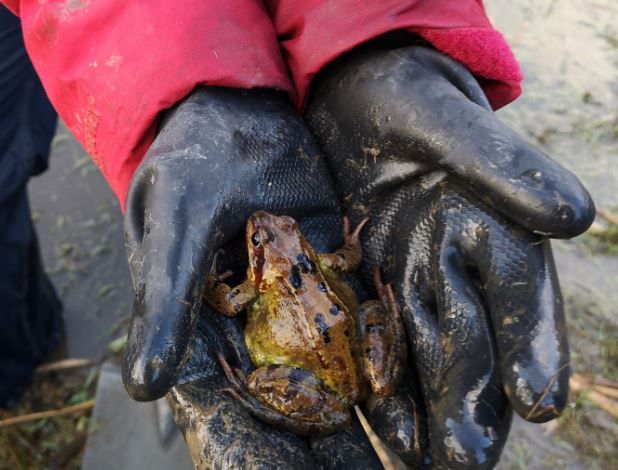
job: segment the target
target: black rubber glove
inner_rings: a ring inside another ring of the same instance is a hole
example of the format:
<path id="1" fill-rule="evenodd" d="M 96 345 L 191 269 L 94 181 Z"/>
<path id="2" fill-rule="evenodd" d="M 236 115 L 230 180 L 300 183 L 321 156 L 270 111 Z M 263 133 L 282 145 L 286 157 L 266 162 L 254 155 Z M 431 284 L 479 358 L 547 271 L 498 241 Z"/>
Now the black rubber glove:
<path id="1" fill-rule="evenodd" d="M 392 283 L 406 322 L 415 369 L 408 373 L 420 383 L 424 403 L 411 408 L 405 400 L 378 400 L 367 408 L 378 434 L 410 464 L 419 460 L 418 443 L 429 442 L 432 462 L 441 468 L 490 467 L 497 462 L 510 425 L 511 407 L 528 420 L 542 422 L 556 417 L 566 404 L 568 385 L 568 348 L 561 295 L 548 240 L 538 234 L 569 238 L 583 232 L 594 219 L 593 201 L 575 176 L 528 144 L 496 118 L 476 80 L 462 65 L 431 49 L 417 45 L 398 47 L 379 42 L 349 54 L 325 70 L 314 85 L 307 117 L 310 128 L 325 153 L 340 198 L 348 204 L 353 223 L 366 216 L 371 220 L 363 234 L 365 259 L 364 274 L 368 288 L 372 266 L 381 266 L 387 281 Z M 424 408 L 428 417 L 428 436 L 415 436 L 410 428 L 398 428 L 392 424 L 411 422 L 408 415 Z"/>
<path id="2" fill-rule="evenodd" d="M 220 272 L 232 268 L 239 279 L 245 276 L 247 255 L 243 236 L 247 218 L 258 209 L 295 216 L 310 242 L 319 250 L 328 251 L 342 243 L 341 215 L 330 177 L 311 136 L 285 96 L 273 91 L 199 88 L 167 115 L 160 132 L 134 175 L 128 197 L 125 224 L 127 250 L 136 295 L 123 367 L 123 381 L 130 395 L 138 400 L 152 400 L 167 395 L 175 411 L 176 420 L 186 439 L 196 465 L 201 468 L 309 468 L 342 465 L 352 468 L 378 466 L 379 462 L 356 420 L 350 430 L 328 437 L 308 440 L 276 430 L 253 419 L 238 401 L 221 391 L 230 385 L 214 356 L 221 351 L 231 363 L 248 371 L 252 366 L 246 353 L 240 318 L 226 318 L 202 305 L 204 285 L 216 253 L 224 246 L 226 253 L 219 255 L 217 262 Z"/>

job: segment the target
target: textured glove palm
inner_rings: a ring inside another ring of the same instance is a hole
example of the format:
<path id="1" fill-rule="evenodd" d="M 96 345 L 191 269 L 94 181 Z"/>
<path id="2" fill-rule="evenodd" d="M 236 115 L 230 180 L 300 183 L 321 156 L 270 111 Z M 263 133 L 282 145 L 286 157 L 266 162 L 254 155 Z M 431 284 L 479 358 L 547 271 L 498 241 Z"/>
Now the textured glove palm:
<path id="1" fill-rule="evenodd" d="M 428 416 L 428 434 L 433 462 L 442 467 L 491 466 L 497 461 L 510 425 L 510 406 L 527 419 L 542 422 L 556 417 L 565 405 L 568 388 L 568 349 L 560 290 L 548 241 L 539 234 L 570 238 L 587 229 L 594 216 L 592 201 L 575 176 L 530 146 L 496 118 L 475 79 L 461 65 L 435 51 L 421 46 L 391 47 L 382 43 L 353 52 L 326 70 L 314 88 L 308 114 L 309 126 L 325 153 L 341 200 L 347 201 L 353 222 L 369 215 L 370 222 L 364 236 L 365 278 L 368 282 L 372 266 L 384 267 L 387 280 L 392 283 L 406 322 L 416 370 L 410 372 L 422 389 L 423 406 L 411 398 Z M 419 460 L 418 443 L 428 442 L 415 427 L 403 433 L 392 424 L 410 422 L 411 407 L 400 397 L 397 405 L 386 400 L 371 402 L 368 411 L 379 433 L 408 463 Z"/>
<path id="2" fill-rule="evenodd" d="M 241 279 L 246 268 L 246 249 L 243 235 L 247 219 L 256 209 L 291 215 L 297 219 L 304 234 L 318 250 L 330 251 L 341 243 L 341 215 L 330 177 L 311 136 L 285 96 L 273 91 L 248 91 L 217 88 L 203 88 L 196 91 L 168 114 L 159 134 L 134 176 L 128 197 L 125 227 L 128 256 L 136 295 L 123 367 L 123 381 L 130 395 L 139 400 L 153 400 L 166 394 L 175 411 L 176 420 L 184 434 L 196 465 L 202 468 L 313 468 L 341 463 L 353 468 L 380 464 L 357 421 L 350 430 L 329 437 L 306 440 L 263 424 L 251 417 L 238 401 L 221 391 L 230 385 L 216 359 L 216 353 L 224 353 L 232 363 L 248 371 L 252 366 L 247 356 L 240 318 L 226 318 L 201 304 L 204 285 L 216 253 L 225 248 L 216 261 L 220 270 L 232 269 Z"/>

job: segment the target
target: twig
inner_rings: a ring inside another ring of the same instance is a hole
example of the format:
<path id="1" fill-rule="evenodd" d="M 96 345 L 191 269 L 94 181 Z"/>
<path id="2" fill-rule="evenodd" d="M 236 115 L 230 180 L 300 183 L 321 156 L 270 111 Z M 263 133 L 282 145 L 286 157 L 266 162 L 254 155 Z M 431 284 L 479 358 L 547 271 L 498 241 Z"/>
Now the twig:
<path id="1" fill-rule="evenodd" d="M 375 433 L 369 424 L 364 415 L 358 406 L 355 406 L 354 408 L 360 422 L 385 470 L 397 470 L 397 467 L 386 451 L 383 443 Z"/>
<path id="2" fill-rule="evenodd" d="M 85 444 L 88 436 L 88 432 L 81 432 L 67 445 L 62 448 L 54 457 L 48 465 L 48 470 L 59 470 L 65 468 L 67 463 L 76 455 L 81 451 Z"/>
<path id="3" fill-rule="evenodd" d="M 589 227 L 587 232 L 592 235 L 599 236 L 603 236 L 607 234 L 609 229 L 603 224 L 598 222 L 593 222 L 591 226 Z"/>
<path id="4" fill-rule="evenodd" d="M 561 372 L 566 368 L 571 365 L 567 363 L 560 367 L 556 373 L 551 377 L 542 394 L 530 410 L 525 418 L 526 420 L 530 420 L 535 417 L 535 414 L 537 410 L 541 405 L 544 400 L 557 380 Z M 552 404 L 552 411 L 555 417 L 559 416 L 560 413 L 556 411 L 555 407 Z M 546 410 L 543 410 L 542 413 L 546 412 Z"/>
<path id="5" fill-rule="evenodd" d="M 597 215 L 605 221 L 615 225 L 618 225 L 618 215 L 612 213 L 608 211 L 601 209 L 597 209 Z"/>
<path id="6" fill-rule="evenodd" d="M 587 384 L 594 385 L 602 386 L 607 388 L 611 388 L 618 389 L 618 382 L 614 381 L 601 377 L 597 377 L 590 375 L 579 373 L 573 373 L 572 376 L 577 380 L 575 381 L 580 381 Z"/>
<path id="7" fill-rule="evenodd" d="M 574 373 L 572 377 L 576 382 L 580 382 L 589 388 L 591 388 L 608 397 L 614 399 L 618 399 L 618 382 L 612 381 L 611 380 L 599 377 L 595 377 L 583 374 L 578 373 Z"/>
<path id="8" fill-rule="evenodd" d="M 593 384 L 596 385 L 618 389 L 618 382 L 614 381 L 601 377 L 597 377 L 589 376 L 581 374 L 573 374 L 576 375 L 581 376 L 585 378 Z"/>
<path id="9" fill-rule="evenodd" d="M 30 442 L 25 436 L 23 436 L 19 429 L 16 429 L 12 430 L 12 435 L 17 439 L 18 443 L 28 450 L 28 451 L 34 453 L 35 455 L 38 451 Z"/>
<path id="10" fill-rule="evenodd" d="M 590 387 L 578 377 L 575 375 L 570 378 L 569 384 L 571 389 L 576 392 L 586 392 L 586 398 L 599 407 L 616 418 L 618 418 L 618 403 Z"/>
<path id="11" fill-rule="evenodd" d="M 48 418 L 66 415 L 78 412 L 88 411 L 93 408 L 95 404 L 95 400 L 93 399 L 74 405 L 58 409 L 22 415 L 9 418 L 0 421 L 0 428 Z"/>
<path id="12" fill-rule="evenodd" d="M 89 359 L 75 358 L 69 358 L 71 359 L 66 359 L 44 364 L 36 368 L 36 373 L 44 373 L 61 370 L 93 366 L 96 363 Z"/>
<path id="13" fill-rule="evenodd" d="M 612 398 L 618 400 L 618 389 L 601 385 L 593 385 L 593 389 L 606 396 L 610 398 Z"/>

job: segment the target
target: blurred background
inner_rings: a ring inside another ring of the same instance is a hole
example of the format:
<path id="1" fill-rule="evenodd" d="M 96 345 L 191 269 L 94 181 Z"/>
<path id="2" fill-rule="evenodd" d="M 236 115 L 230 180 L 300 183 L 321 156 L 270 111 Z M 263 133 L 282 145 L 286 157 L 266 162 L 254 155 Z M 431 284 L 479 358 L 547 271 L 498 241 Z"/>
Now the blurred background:
<path id="1" fill-rule="evenodd" d="M 591 192 L 600 215 L 591 230 L 574 240 L 552 242 L 565 302 L 571 349 L 571 365 L 574 372 L 612 381 L 618 380 L 618 228 L 618 125 L 618 2 L 610 0 L 587 1 L 577 0 L 487 0 L 485 4 L 495 27 L 504 34 L 521 64 L 525 76 L 523 97 L 498 112 L 500 118 L 548 154 L 574 172 Z M 572 393 L 570 406 L 560 419 L 541 425 L 533 425 L 516 418 L 499 469 L 540 468 L 598 469 L 616 468 L 618 460 L 618 422 L 615 416 L 599 408 L 597 388 L 578 394 Z M 571 384 L 572 392 L 585 377 L 576 376 L 576 382 Z"/>
<path id="2" fill-rule="evenodd" d="M 538 426 L 516 417 L 499 469 L 548 468 L 589 469 L 614 467 L 618 461 L 618 420 L 610 411 L 616 411 L 618 400 L 611 401 L 612 381 L 618 381 L 618 4 L 615 0 L 518 0 L 485 0 L 489 16 L 506 37 L 521 64 L 526 77 L 523 96 L 498 114 L 504 121 L 580 177 L 592 193 L 601 215 L 588 233 L 572 241 L 553 241 L 565 302 L 570 335 L 572 367 L 577 374 L 573 387 L 584 391 L 572 394 L 570 405 L 560 419 Z M 83 468 L 192 468 L 183 443 L 169 427 L 169 417 L 163 405 L 133 403 L 125 396 L 115 364 L 123 347 L 132 295 L 122 236 L 122 218 L 116 201 L 88 156 L 61 124 L 54 139 L 50 170 L 30 183 L 32 208 L 47 269 L 64 302 L 68 357 L 85 361 L 61 364 L 38 373 L 34 385 L 18 408 L 0 418 L 83 404 L 82 412 L 33 420 L 16 426 L 0 428 L 0 468 Z M 127 447 L 152 456 L 139 464 L 126 451 Z M 586 382 L 594 376 L 597 386 Z"/>

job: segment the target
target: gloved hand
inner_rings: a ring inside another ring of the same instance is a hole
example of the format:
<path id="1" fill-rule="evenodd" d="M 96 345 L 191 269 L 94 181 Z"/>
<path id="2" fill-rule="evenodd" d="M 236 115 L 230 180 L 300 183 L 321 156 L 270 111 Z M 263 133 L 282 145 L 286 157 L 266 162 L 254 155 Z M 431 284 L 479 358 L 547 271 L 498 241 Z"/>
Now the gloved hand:
<path id="1" fill-rule="evenodd" d="M 561 294 L 549 243 L 544 236 L 573 237 L 584 231 L 594 219 L 594 208 L 590 197 L 575 176 L 524 141 L 496 118 L 476 80 L 462 65 L 431 49 L 416 45 L 398 47 L 379 42 L 348 54 L 325 70 L 314 84 L 307 116 L 309 126 L 326 156 L 340 199 L 347 202 L 353 223 L 366 216 L 371 219 L 363 234 L 364 276 L 369 288 L 372 266 L 382 266 L 386 281 L 391 282 L 407 326 L 413 359 L 409 375 L 421 386 L 423 404 L 416 402 L 412 412 L 425 409 L 431 458 L 438 468 L 491 467 L 497 462 L 510 425 L 511 407 L 529 421 L 542 422 L 557 417 L 566 404 L 568 388 L 568 348 Z M 410 464 L 418 459 L 418 445 L 427 439 L 392 424 L 410 422 L 410 404 L 400 398 L 370 402 L 366 410 L 380 436 Z"/>
<path id="2" fill-rule="evenodd" d="M 258 209 L 291 215 L 298 220 L 302 230 L 316 249 L 328 251 L 341 244 L 341 215 L 332 183 L 315 143 L 286 97 L 274 91 L 199 88 L 164 118 L 159 134 L 134 175 L 128 197 L 125 221 L 126 242 L 136 298 L 134 304 L 123 368 L 123 381 L 130 395 L 138 400 L 153 400 L 166 394 L 175 411 L 176 420 L 186 439 L 196 466 L 212 468 L 311 468 L 341 465 L 355 468 L 380 464 L 356 420 L 350 430 L 324 438 L 306 439 L 272 428 L 253 419 L 238 401 L 221 391 L 230 385 L 216 359 L 216 353 L 222 352 L 231 363 L 248 371 L 252 366 L 246 353 L 240 318 L 226 318 L 203 305 L 202 294 L 215 255 L 222 246 L 227 251 L 217 259 L 219 272 L 231 268 L 240 279 L 245 275 L 247 258 L 243 235 L 247 218 Z"/>

